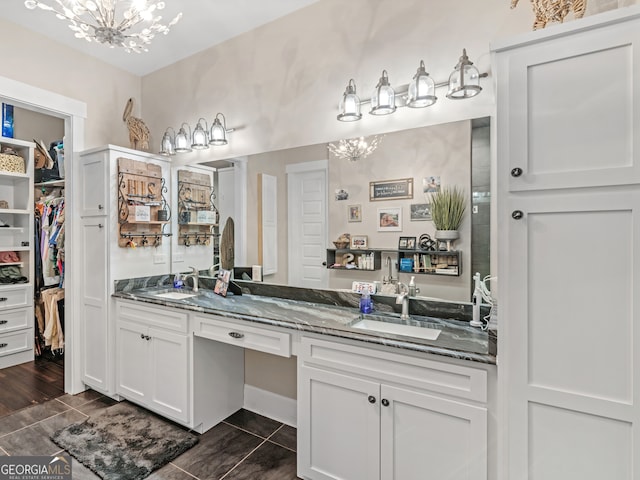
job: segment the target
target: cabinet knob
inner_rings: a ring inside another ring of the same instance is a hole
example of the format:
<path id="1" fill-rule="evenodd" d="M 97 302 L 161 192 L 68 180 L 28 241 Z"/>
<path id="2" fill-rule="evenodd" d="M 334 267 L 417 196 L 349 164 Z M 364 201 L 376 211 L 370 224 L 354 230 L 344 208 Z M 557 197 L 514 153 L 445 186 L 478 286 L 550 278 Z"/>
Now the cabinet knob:
<path id="1" fill-rule="evenodd" d="M 516 167 L 511 170 L 511 176 L 514 177 L 519 177 L 521 176 L 523 172 L 522 168 Z"/>
<path id="2" fill-rule="evenodd" d="M 140 334 L 140 338 L 144 340 L 145 339 L 145 335 L 144 334 Z"/>
<path id="3" fill-rule="evenodd" d="M 238 339 L 245 337 L 244 336 L 244 334 L 237 332 L 232 332 L 234 331 L 230 332 L 227 334 L 233 338 Z"/>
<path id="4" fill-rule="evenodd" d="M 524 214 L 521 210 L 514 210 L 511 215 L 513 219 L 518 220 L 523 218 Z"/>
<path id="5" fill-rule="evenodd" d="M 6 343 L 0 343 L 0 348 L 4 348 L 8 346 L 8 344 Z"/>
<path id="6" fill-rule="evenodd" d="M 369 397 L 368 395 L 368 399 L 369 403 L 374 404 L 376 403 L 376 398 L 374 396 L 370 395 Z"/>
<path id="7" fill-rule="evenodd" d="M 0 320 L 0 325 L 4 325 L 8 323 L 8 320 Z"/>
<path id="8" fill-rule="evenodd" d="M 98 226 L 98 228 L 102 229 L 103 228 L 103 224 L 98 223 L 100 224 L 96 225 Z"/>
<path id="9" fill-rule="evenodd" d="M 382 399 L 381 401 L 382 405 L 386 407 L 389 406 L 389 402 L 390 403 L 388 399 Z"/>
<path id="10" fill-rule="evenodd" d="M 327 266 L 327 262 L 325 260 L 323 263 L 322 261 L 322 266 Z"/>
<path id="11" fill-rule="evenodd" d="M 151 338 L 150 336 L 146 335 L 145 338 L 148 342 Z"/>
<path id="12" fill-rule="evenodd" d="M 98 208 L 99 210 L 103 210 L 104 208 L 102 204 L 98 204 Z"/>
<path id="13" fill-rule="evenodd" d="M 6 297 L 0 297 L 0 302 L 3 302 L 8 300 L 8 298 Z"/>

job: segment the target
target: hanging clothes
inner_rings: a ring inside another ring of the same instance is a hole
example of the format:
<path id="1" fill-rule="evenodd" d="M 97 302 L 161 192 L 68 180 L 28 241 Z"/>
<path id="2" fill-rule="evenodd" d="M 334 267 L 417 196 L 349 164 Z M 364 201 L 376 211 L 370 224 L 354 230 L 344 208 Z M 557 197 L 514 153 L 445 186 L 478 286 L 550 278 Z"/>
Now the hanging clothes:
<path id="1" fill-rule="evenodd" d="M 44 309 L 44 330 L 43 334 L 45 346 L 50 348 L 52 352 L 62 352 L 64 349 L 64 335 L 62 321 L 58 304 L 64 300 L 64 289 L 57 287 L 41 291 L 42 302 Z"/>
<path id="2" fill-rule="evenodd" d="M 36 248 L 39 258 L 36 262 L 36 278 L 42 278 L 42 286 L 48 286 L 57 285 L 63 287 L 64 283 L 64 212 L 65 202 L 63 197 L 56 197 L 50 196 L 42 199 L 36 203 L 36 231 L 39 235 L 36 239 Z"/>

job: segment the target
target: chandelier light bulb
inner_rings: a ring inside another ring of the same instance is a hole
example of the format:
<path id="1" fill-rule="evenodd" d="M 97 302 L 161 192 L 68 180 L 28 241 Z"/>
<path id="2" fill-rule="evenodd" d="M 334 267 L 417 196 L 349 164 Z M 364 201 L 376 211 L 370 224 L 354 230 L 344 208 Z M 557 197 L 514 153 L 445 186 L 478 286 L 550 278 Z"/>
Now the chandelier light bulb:
<path id="1" fill-rule="evenodd" d="M 121 46 L 128 53 L 133 52 L 138 53 L 148 51 L 146 47 L 157 33 L 167 34 L 170 30 L 182 17 L 182 13 L 177 14 L 167 25 L 161 24 L 162 16 L 154 16 L 155 12 L 163 10 L 166 6 L 165 2 L 150 2 L 146 0 L 137 0 L 133 2 L 122 0 L 76 0 L 71 8 L 64 6 L 61 0 L 24 0 L 24 6 L 31 10 L 38 8 L 55 13 L 58 19 L 69 21 L 69 27 L 74 33 L 76 38 L 82 38 L 89 42 L 96 41 L 112 48 Z M 55 2 L 56 8 L 49 5 L 46 1 Z M 134 27 L 142 27 L 138 32 Z"/>
<path id="2" fill-rule="evenodd" d="M 339 140 L 337 144 L 331 143 L 327 145 L 328 150 L 335 156 L 341 159 L 345 159 L 349 161 L 355 161 L 362 158 L 365 158 L 374 152 L 377 148 L 382 138 L 376 135 L 372 137 L 369 141 L 363 137 Z"/>

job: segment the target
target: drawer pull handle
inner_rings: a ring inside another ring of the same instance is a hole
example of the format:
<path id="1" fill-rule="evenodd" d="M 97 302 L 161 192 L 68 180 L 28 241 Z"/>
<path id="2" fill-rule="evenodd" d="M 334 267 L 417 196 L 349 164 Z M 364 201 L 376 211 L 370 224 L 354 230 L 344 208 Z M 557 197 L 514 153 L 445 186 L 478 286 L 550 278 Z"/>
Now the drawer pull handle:
<path id="1" fill-rule="evenodd" d="M 6 343 L 0 343 L 0 348 L 4 348 L 8 346 L 8 344 Z"/>
<path id="2" fill-rule="evenodd" d="M 103 210 L 104 208 L 102 204 L 98 204 L 98 208 L 99 210 Z"/>
<path id="3" fill-rule="evenodd" d="M 8 320 L 0 320 L 0 325 L 4 325 L 8 323 Z"/>
<path id="4" fill-rule="evenodd" d="M 239 339 L 244 337 L 244 334 L 237 332 L 233 332 L 233 331 L 228 333 L 232 338 Z"/>
<path id="5" fill-rule="evenodd" d="M 6 297 L 0 297 L 0 302 L 3 302 L 8 300 L 8 298 Z"/>

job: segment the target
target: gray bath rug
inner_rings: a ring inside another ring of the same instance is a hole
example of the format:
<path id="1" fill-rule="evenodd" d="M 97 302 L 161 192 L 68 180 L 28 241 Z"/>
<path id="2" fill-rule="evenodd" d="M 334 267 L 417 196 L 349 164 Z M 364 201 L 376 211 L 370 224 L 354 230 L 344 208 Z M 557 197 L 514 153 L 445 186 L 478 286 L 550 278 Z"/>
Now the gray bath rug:
<path id="1" fill-rule="evenodd" d="M 51 439 L 59 446 L 67 451 L 81 463 L 105 480 L 141 480 L 190 448 L 198 442 L 198 437 L 171 423 L 143 409 L 126 402 L 121 402 L 82 422 L 70 425 L 52 434 Z"/>

